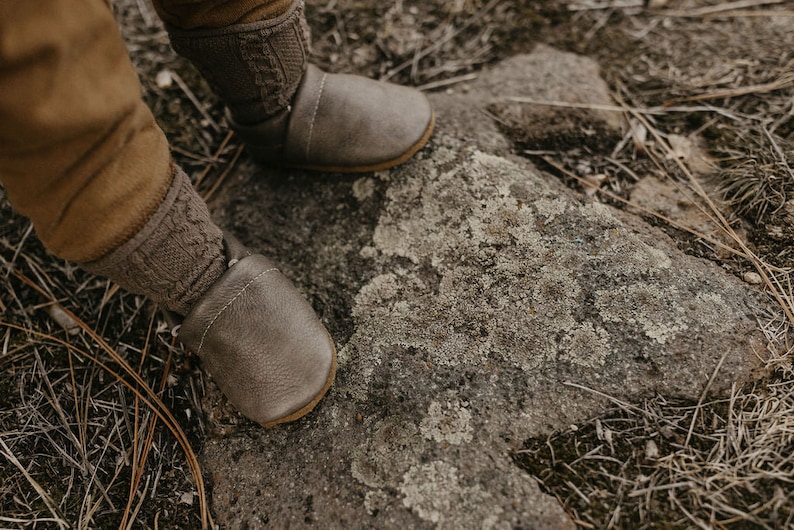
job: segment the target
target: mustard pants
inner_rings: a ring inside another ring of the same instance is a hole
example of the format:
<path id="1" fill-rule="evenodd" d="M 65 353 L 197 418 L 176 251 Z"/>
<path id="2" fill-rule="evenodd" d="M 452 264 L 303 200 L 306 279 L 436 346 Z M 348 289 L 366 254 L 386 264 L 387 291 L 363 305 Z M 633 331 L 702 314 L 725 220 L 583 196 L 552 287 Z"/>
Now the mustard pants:
<path id="1" fill-rule="evenodd" d="M 167 141 L 141 97 L 141 87 L 106 0 L 0 0 L 0 180 L 14 209 L 31 220 L 39 238 L 52 253 L 80 264 L 100 258 L 130 239 L 149 219 L 170 186 L 173 168 Z M 182 29 L 218 27 L 276 17 L 286 11 L 292 0 L 155 0 L 155 9 L 165 22 Z"/>

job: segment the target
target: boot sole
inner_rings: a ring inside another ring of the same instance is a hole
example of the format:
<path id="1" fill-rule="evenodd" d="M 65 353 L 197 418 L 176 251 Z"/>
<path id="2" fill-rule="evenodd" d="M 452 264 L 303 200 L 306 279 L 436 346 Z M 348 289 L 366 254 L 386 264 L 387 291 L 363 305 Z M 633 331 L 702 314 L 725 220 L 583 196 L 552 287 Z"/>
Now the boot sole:
<path id="1" fill-rule="evenodd" d="M 333 351 L 331 368 L 326 382 L 324 386 L 318 394 L 306 405 L 292 414 L 267 423 L 260 423 L 261 426 L 268 428 L 284 423 L 291 422 L 301 418 L 313 410 L 326 394 L 334 382 L 337 368 L 337 354 L 335 344 L 329 333 L 328 335 Z"/>
<path id="2" fill-rule="evenodd" d="M 430 121 L 422 137 L 404 153 L 393 159 L 375 164 L 360 166 L 333 166 L 302 164 L 291 164 L 285 163 L 279 164 L 281 167 L 335 173 L 358 173 L 379 171 L 393 167 L 402 164 L 412 157 L 421 149 L 425 146 L 432 134 L 435 124 L 435 113 L 432 113 Z"/>

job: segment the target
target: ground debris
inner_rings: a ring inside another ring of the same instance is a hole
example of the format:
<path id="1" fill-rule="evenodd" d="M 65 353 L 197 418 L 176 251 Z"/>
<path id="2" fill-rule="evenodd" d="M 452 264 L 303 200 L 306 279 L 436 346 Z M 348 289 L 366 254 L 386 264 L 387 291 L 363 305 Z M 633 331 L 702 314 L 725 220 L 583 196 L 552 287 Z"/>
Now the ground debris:
<path id="1" fill-rule="evenodd" d="M 588 422 L 580 423 L 577 429 L 554 433 L 547 438 L 526 440 L 524 447 L 513 455 L 514 461 L 538 480 L 542 488 L 557 497 L 572 517 L 596 528 L 625 528 L 640 529 L 696 526 L 702 528 L 731 528 L 735 527 L 790 528 L 794 521 L 794 494 L 790 485 L 794 472 L 794 381 L 780 376 L 735 389 L 730 397 L 702 403 L 668 400 L 660 396 L 633 407 L 619 406 Z M 603 434 L 607 429 L 615 433 L 609 444 L 605 443 Z M 691 429 L 692 435 L 688 445 L 685 440 Z M 693 425 L 692 415 L 698 415 Z"/>

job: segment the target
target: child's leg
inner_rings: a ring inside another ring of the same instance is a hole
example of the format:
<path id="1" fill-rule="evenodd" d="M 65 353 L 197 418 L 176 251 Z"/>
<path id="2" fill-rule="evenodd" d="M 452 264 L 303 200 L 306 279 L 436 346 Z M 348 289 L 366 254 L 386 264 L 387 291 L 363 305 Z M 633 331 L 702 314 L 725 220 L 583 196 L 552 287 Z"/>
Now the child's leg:
<path id="1" fill-rule="evenodd" d="M 230 400 L 253 420 L 267 424 L 298 418 L 316 404 L 331 384 L 335 368 L 333 343 L 308 304 L 263 256 L 251 256 L 231 240 L 227 242 L 185 174 L 171 163 L 167 142 L 141 98 L 141 89 L 110 10 L 104 0 L 5 0 L 0 3 L 0 179 L 14 208 L 31 219 L 40 238 L 50 251 L 163 304 L 172 311 L 185 316 L 183 342 L 201 356 Z"/>
<path id="2" fill-rule="evenodd" d="M 15 209 L 33 220 L 38 236 L 53 253 L 79 263 L 99 258 L 131 237 L 146 222 L 166 194 L 173 176 L 167 141 L 141 98 L 141 88 L 109 8 L 102 0 L 41 1 L 8 0 L 0 3 L 0 178 Z"/>

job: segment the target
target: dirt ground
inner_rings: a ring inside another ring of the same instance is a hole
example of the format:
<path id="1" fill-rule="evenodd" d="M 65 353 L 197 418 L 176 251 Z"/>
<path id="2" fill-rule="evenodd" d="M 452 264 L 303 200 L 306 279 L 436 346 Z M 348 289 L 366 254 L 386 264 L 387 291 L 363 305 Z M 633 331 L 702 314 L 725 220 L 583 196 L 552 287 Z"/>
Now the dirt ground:
<path id="1" fill-rule="evenodd" d="M 639 214 L 672 234 L 683 250 L 713 260 L 740 278 L 766 286 L 781 302 L 781 314 L 758 316 L 770 340 L 770 378 L 737 390 L 729 399 L 682 403 L 661 396 L 642 404 L 622 404 L 574 432 L 557 433 L 547 440 L 530 440 L 514 461 L 537 478 L 583 528 L 786 528 L 794 525 L 792 396 L 789 331 L 793 306 L 788 272 L 794 263 L 794 7 L 787 1 L 629 0 L 536 1 L 532 0 L 308 0 L 307 14 L 313 31 L 313 61 L 329 71 L 353 72 L 435 91 L 466 90 L 466 83 L 487 72 L 488 65 L 542 43 L 595 58 L 628 122 L 624 138 L 603 137 L 581 120 L 587 109 L 572 110 L 569 118 L 580 124 L 576 133 L 555 134 L 543 105 L 529 105 L 516 123 L 502 123 L 520 153 L 575 188 L 622 208 L 645 207 Z M 194 361 L 174 341 L 150 304 L 45 253 L 27 221 L 14 214 L 3 196 L 0 241 L 5 289 L 0 290 L 0 340 L 0 527 L 17 528 L 113 528 L 200 528 L 205 488 L 196 459 L 206 433 L 200 406 L 205 382 Z M 224 125 L 223 109 L 193 68 L 169 49 L 167 36 L 147 0 L 119 0 L 113 5 L 144 88 L 144 95 L 171 141 L 175 158 L 194 176 L 196 186 L 212 206 L 218 190 L 246 156 Z M 741 253 L 725 249 L 738 246 L 711 221 L 701 222 L 681 213 L 688 196 L 653 183 L 672 182 L 691 192 L 687 170 L 696 175 L 745 246 Z M 692 440 L 651 439 L 648 417 L 691 424 Z M 628 495 L 627 484 L 647 483 L 644 495 Z M 652 152 L 663 141 L 669 150 Z"/>

